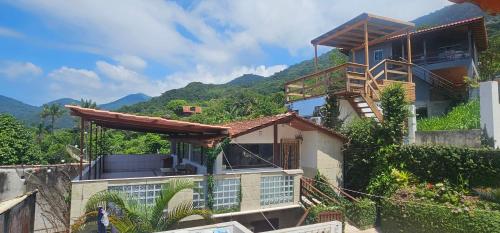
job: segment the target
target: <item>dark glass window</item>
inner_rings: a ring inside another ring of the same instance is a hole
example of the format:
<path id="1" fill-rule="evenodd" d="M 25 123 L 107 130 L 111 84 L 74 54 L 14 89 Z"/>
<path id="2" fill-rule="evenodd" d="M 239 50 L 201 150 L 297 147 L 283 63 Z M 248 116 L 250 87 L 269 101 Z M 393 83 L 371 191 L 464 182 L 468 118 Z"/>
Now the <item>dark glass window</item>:
<path id="1" fill-rule="evenodd" d="M 382 50 L 375 50 L 374 53 L 374 62 L 377 63 L 383 60 L 384 56 L 384 51 Z"/>
<path id="2" fill-rule="evenodd" d="M 234 144 L 230 144 L 224 151 L 226 159 L 223 159 L 224 166 L 225 164 L 228 170 L 231 167 L 235 169 L 240 168 L 249 168 L 268 167 L 272 167 L 271 163 L 273 162 L 273 144 L 241 144 L 240 145 Z M 259 159 L 257 156 L 261 157 L 263 159 Z M 270 162 L 263 161 L 265 160 Z"/>
<path id="3" fill-rule="evenodd" d="M 204 153 L 205 151 L 203 147 L 201 146 L 193 145 L 192 150 L 192 156 L 191 161 L 195 162 L 199 164 L 204 165 L 205 156 Z"/>

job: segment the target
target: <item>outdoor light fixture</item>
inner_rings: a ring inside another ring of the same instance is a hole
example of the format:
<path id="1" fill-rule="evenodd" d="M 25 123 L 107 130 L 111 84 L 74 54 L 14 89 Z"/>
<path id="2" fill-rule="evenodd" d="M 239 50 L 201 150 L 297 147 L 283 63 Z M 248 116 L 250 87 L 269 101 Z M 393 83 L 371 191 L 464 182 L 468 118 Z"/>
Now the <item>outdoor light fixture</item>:
<path id="1" fill-rule="evenodd" d="M 303 141 L 303 137 L 301 133 L 297 134 L 295 137 L 296 139 L 301 141 L 302 142 Z"/>
<path id="2" fill-rule="evenodd" d="M 46 171 L 48 172 L 46 173 L 51 173 L 52 171 L 51 167 L 50 169 L 49 167 Z"/>

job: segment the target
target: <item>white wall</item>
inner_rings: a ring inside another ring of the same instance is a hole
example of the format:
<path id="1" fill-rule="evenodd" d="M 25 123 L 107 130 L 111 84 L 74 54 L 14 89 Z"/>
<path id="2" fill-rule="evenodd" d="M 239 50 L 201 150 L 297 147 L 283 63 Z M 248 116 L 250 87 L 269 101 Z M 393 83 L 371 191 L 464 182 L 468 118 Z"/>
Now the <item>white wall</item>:
<path id="1" fill-rule="evenodd" d="M 342 186 L 342 178 L 343 158 L 342 149 L 343 143 L 341 139 L 332 137 L 317 130 L 309 131 L 301 131 L 286 124 L 280 124 L 278 127 L 278 142 L 282 139 L 291 139 L 296 138 L 296 135 L 302 135 L 303 139 L 300 144 L 300 167 L 304 172 L 304 176 L 311 177 L 312 179 L 319 169 L 321 174 L 325 175 L 332 184 L 338 186 Z M 238 143 L 273 143 L 273 126 L 270 126 L 236 138 L 231 141 Z M 221 168 L 222 164 L 222 156 L 219 156 L 216 162 L 216 174 L 223 172 Z"/>
<path id="2" fill-rule="evenodd" d="M 488 132 L 488 137 L 492 137 L 495 141 L 494 147 L 499 148 L 500 146 L 500 109 L 499 92 L 498 81 L 490 81 L 486 82 L 480 82 L 480 109 L 481 121 L 480 119 L 482 129 L 486 128 L 487 134 Z"/>

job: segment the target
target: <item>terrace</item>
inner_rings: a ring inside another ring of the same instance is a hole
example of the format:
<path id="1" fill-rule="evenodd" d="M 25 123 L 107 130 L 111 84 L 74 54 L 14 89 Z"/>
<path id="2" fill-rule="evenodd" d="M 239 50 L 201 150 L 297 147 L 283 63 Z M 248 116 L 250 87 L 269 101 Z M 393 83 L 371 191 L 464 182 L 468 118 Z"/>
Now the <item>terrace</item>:
<path id="1" fill-rule="evenodd" d="M 196 208 L 206 208 L 207 192 L 209 172 L 207 168 L 207 151 L 217 146 L 225 138 L 230 138 L 230 144 L 216 159 L 213 172 L 214 184 L 214 218 L 288 209 L 299 207 L 300 179 L 305 170 L 312 177 L 320 167 L 312 167 L 308 164 L 316 164 L 315 159 L 323 158 L 323 163 L 329 170 L 339 165 L 332 165 L 332 157 L 340 160 L 343 137 L 293 114 L 283 114 L 249 121 L 232 123 L 224 126 L 207 125 L 152 117 L 141 116 L 70 106 L 66 106 L 73 115 L 81 118 L 81 142 L 80 148 L 81 174 L 72 181 L 71 214 L 71 221 L 83 214 L 83 208 L 90 197 L 99 191 L 110 190 L 125 192 L 143 204 L 152 204 L 159 193 L 163 184 L 173 179 L 186 179 L 195 183 L 196 189 L 186 190 L 176 202 L 191 200 Z M 106 129 L 112 129 L 159 133 L 171 142 L 171 154 L 126 155 L 120 154 L 106 154 L 98 149 L 98 145 L 106 135 Z M 321 149 L 317 139 L 324 137 L 323 141 L 328 143 L 328 148 Z M 339 171 L 331 174 L 332 182 L 337 183 Z M 90 162 L 89 166 L 83 167 L 84 157 Z M 334 139 L 340 141 L 335 143 L 328 141 Z M 307 145 L 301 148 L 302 141 Z"/>
<path id="2" fill-rule="evenodd" d="M 351 61 L 307 75 L 285 83 L 285 94 L 288 103 L 319 97 L 331 92 L 347 100 L 352 107 L 361 117 L 373 117 L 382 122 L 382 114 L 374 102 L 380 99 L 379 92 L 392 83 L 401 83 L 407 91 L 409 101 L 415 101 L 415 86 L 412 80 L 412 60 L 411 49 L 407 50 L 408 61 L 403 62 L 389 59 L 382 59 L 377 57 L 369 58 L 369 47 L 382 42 L 392 37 L 406 32 L 407 44 L 410 45 L 410 32 L 415 24 L 365 13 L 310 41 L 315 48 L 315 63 L 317 68 L 317 47 L 320 45 L 338 48 L 345 53 L 349 53 Z M 356 57 L 356 53 L 364 50 L 364 57 Z"/>

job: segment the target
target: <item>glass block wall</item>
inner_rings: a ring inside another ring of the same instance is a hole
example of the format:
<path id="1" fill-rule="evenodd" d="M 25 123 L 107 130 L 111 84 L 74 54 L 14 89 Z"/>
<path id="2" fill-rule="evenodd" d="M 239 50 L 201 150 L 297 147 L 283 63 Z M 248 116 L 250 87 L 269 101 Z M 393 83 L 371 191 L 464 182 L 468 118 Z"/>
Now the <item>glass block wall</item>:
<path id="1" fill-rule="evenodd" d="M 161 191 L 163 184 L 142 184 L 140 185 L 131 185 L 113 186 L 109 186 L 108 189 L 110 191 L 114 191 L 123 193 L 136 200 L 141 204 L 154 204 L 156 197 L 160 196 Z M 193 208 L 205 208 L 206 188 L 206 181 L 194 181 L 195 187 L 193 190 Z"/>
<path id="2" fill-rule="evenodd" d="M 214 210 L 222 210 L 229 209 L 238 208 L 240 203 L 239 197 L 240 195 L 240 178 L 234 179 L 220 179 L 215 181 L 214 200 Z"/>
<path id="3" fill-rule="evenodd" d="M 261 179 L 260 189 L 261 193 L 260 197 L 261 207 L 266 207 L 279 204 L 288 203 L 293 203 L 294 191 L 294 176 L 262 176 Z"/>
<path id="4" fill-rule="evenodd" d="M 110 191 L 114 191 L 123 193 L 136 200 L 141 204 L 147 203 L 148 204 L 154 204 L 154 200 L 159 196 L 161 192 L 162 184 L 144 184 L 142 185 L 131 185 L 113 186 L 109 186 L 108 189 Z"/>
<path id="5" fill-rule="evenodd" d="M 205 203 L 207 191 L 206 181 L 196 181 L 195 183 L 194 181 L 195 188 L 193 188 L 193 207 L 198 209 L 202 209 L 205 208 Z"/>

